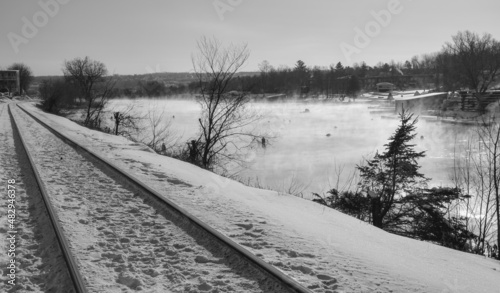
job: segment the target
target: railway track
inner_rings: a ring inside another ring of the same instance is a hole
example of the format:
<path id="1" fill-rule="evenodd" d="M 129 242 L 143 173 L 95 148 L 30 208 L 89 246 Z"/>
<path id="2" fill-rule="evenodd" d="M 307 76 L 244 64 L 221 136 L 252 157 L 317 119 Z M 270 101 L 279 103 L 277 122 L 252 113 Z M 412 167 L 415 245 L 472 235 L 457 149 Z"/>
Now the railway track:
<path id="1" fill-rule="evenodd" d="M 11 104 L 9 108 L 13 123 L 19 132 L 48 210 L 76 292 L 133 292 L 139 290 L 143 292 L 310 292 L 306 288 L 207 225 L 141 182 L 132 175 L 117 167 L 103 158 L 59 133 L 23 109 Z"/>
<path id="2" fill-rule="evenodd" d="M 2 201 L 0 208 L 0 236 L 2 244 L 0 248 L 0 292 L 75 292 L 64 260 L 48 215 L 43 203 L 40 192 L 18 134 L 13 127 L 7 104 L 0 103 L 0 179 L 1 183 L 0 190 Z M 11 190 L 12 194 L 7 192 L 7 189 Z"/>

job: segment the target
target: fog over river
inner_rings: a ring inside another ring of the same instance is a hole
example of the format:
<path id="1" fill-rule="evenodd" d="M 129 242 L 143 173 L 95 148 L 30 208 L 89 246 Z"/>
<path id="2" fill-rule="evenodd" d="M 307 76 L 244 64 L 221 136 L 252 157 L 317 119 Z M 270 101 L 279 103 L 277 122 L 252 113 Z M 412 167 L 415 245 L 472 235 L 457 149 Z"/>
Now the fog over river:
<path id="1" fill-rule="evenodd" d="M 343 182 L 355 169 L 355 165 L 362 163 L 363 157 L 371 159 L 377 150 L 384 151 L 383 146 L 396 128 L 399 120 L 382 118 L 380 114 L 371 114 L 369 107 L 375 104 L 361 103 L 318 103 L 296 102 L 252 103 L 251 107 L 264 115 L 263 126 L 275 134 L 276 138 L 268 143 L 266 148 L 256 147 L 248 157 L 249 167 L 238 174 L 244 180 L 259 181 L 261 185 L 281 190 L 286 189 L 294 181 L 303 191 L 304 197 L 311 198 L 311 192 L 325 192 L 335 185 L 339 168 L 342 168 Z M 417 151 L 426 151 L 426 157 L 420 160 L 421 170 L 427 177 L 432 178 L 431 185 L 449 185 L 452 171 L 455 145 L 463 145 L 466 141 L 471 127 L 427 121 L 420 119 L 417 125 L 417 135 L 414 141 Z M 199 130 L 198 119 L 200 115 L 200 106 L 193 100 L 139 100 L 112 100 L 108 109 L 117 109 L 128 103 L 135 103 L 136 111 L 145 112 L 149 109 L 164 110 L 166 119 L 171 120 L 172 130 L 179 136 L 183 136 L 179 141 L 183 143 L 194 137 Z"/>

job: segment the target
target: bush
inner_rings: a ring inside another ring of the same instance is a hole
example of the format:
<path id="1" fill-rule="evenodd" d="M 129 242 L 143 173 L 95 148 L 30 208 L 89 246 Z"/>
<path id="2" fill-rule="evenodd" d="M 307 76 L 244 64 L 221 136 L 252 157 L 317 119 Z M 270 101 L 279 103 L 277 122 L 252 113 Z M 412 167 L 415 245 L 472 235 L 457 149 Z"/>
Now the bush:
<path id="1" fill-rule="evenodd" d="M 39 88 L 39 93 L 42 100 L 41 107 L 44 110 L 53 113 L 58 113 L 61 109 L 70 107 L 74 104 L 74 100 L 75 94 L 73 87 L 64 80 L 56 79 L 58 80 L 43 80 Z"/>
<path id="2" fill-rule="evenodd" d="M 369 221 L 370 217 L 370 199 L 362 194 L 363 193 L 349 191 L 339 192 L 335 189 L 331 189 L 331 190 L 327 192 L 328 196 L 323 197 L 316 193 L 312 193 L 315 197 L 313 201 L 327 206 L 349 215 L 355 217 L 360 220 Z"/>

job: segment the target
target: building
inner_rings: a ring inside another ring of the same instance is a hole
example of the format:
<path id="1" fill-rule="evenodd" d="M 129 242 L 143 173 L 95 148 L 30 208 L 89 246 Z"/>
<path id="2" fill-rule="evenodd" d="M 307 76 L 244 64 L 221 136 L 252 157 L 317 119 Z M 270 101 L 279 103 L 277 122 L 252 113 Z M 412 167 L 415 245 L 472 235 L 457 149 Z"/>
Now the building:
<path id="1" fill-rule="evenodd" d="M 20 80 L 19 71 L 17 70 L 1 70 L 0 73 L 0 92 L 4 93 L 8 93 L 11 97 L 14 93 L 20 93 Z"/>
<path id="2" fill-rule="evenodd" d="M 377 84 L 382 83 L 392 83 L 394 86 L 394 90 L 424 89 L 431 89 L 436 87 L 436 83 L 437 79 L 436 75 L 429 74 L 407 75 L 386 75 L 373 76 L 369 76 L 360 78 L 361 87 L 366 91 L 373 91 L 377 90 Z"/>
<path id="3" fill-rule="evenodd" d="M 387 82 L 381 82 L 376 84 L 377 92 L 384 93 L 392 93 L 393 90 L 395 90 L 395 88 L 394 84 Z"/>

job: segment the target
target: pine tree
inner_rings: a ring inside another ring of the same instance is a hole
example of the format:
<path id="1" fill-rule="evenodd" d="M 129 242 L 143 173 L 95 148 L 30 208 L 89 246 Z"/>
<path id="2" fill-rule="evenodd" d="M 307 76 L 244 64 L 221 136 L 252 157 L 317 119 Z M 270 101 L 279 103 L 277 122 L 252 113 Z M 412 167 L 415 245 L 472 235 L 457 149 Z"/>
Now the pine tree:
<path id="1" fill-rule="evenodd" d="M 419 189 L 401 199 L 398 203 L 400 213 L 406 221 L 398 223 L 398 227 L 390 232 L 406 236 L 440 244 L 444 246 L 460 250 L 466 250 L 467 241 L 478 237 L 468 230 L 465 224 L 465 218 L 458 216 L 451 216 L 447 211 L 447 207 L 454 205 L 458 201 L 462 201 L 470 195 L 464 195 L 458 188 L 442 187 L 432 187 L 434 188 Z"/>
<path id="2" fill-rule="evenodd" d="M 425 152 L 419 152 L 415 151 L 415 145 L 410 143 L 412 139 L 416 136 L 415 130 L 418 119 L 413 119 L 413 115 L 403 110 L 400 116 L 400 124 L 393 135 L 389 138 L 389 142 L 385 145 L 385 151 L 381 154 L 377 152 L 372 160 L 367 160 L 366 165 L 356 167 L 360 171 L 361 183 L 361 187 L 368 192 L 372 202 L 371 211 L 373 225 L 380 228 L 396 220 L 398 217 L 393 210 L 395 206 L 395 200 L 404 197 L 407 191 L 425 186 L 429 179 L 419 172 L 419 167 L 417 160 L 425 156 Z"/>
<path id="3" fill-rule="evenodd" d="M 307 68 L 305 64 L 302 60 L 298 60 L 295 66 L 294 70 L 300 72 L 306 72 L 307 70 Z"/>
<path id="4" fill-rule="evenodd" d="M 341 62 L 338 62 L 335 67 L 336 70 L 339 71 L 343 71 L 344 69 L 344 67 Z"/>

